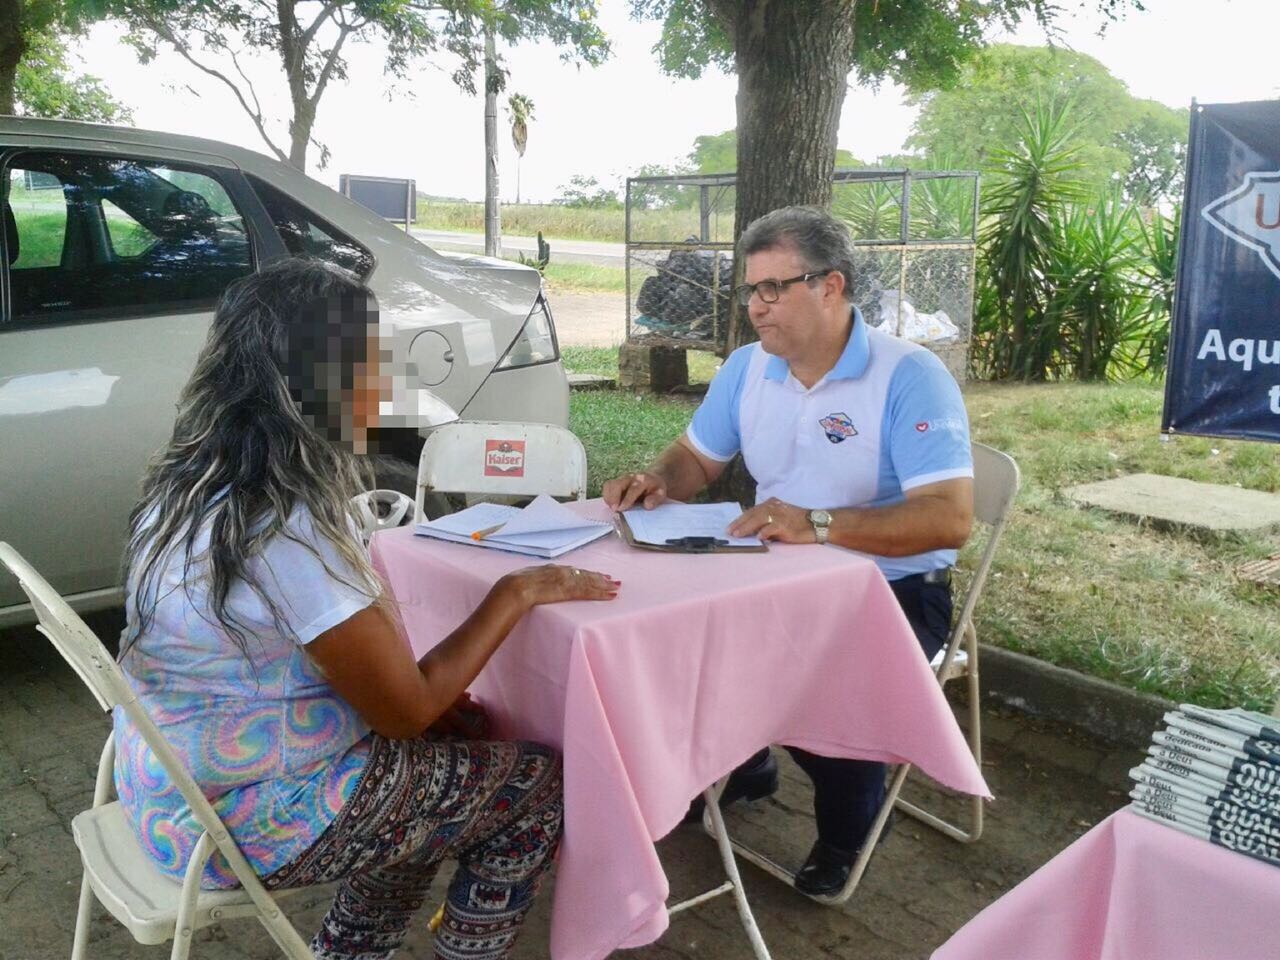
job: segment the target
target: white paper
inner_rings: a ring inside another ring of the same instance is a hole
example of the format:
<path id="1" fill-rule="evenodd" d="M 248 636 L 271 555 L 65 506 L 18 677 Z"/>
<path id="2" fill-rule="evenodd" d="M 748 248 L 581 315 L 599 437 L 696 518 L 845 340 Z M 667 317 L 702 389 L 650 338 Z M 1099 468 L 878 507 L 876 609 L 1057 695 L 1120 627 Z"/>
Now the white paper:
<path id="1" fill-rule="evenodd" d="M 473 533 L 501 524 L 505 524 L 520 512 L 518 507 L 481 502 L 452 514 L 447 514 L 437 519 L 417 524 L 416 529 L 418 533 L 430 533 L 451 534 L 469 539 Z"/>
<path id="2" fill-rule="evenodd" d="M 635 507 L 622 512 L 636 542 L 664 545 L 669 541 L 689 537 L 711 537 L 726 541 L 729 546 L 760 546 L 763 542 L 757 537 L 730 537 L 727 527 L 743 513 L 740 506 L 734 502 L 703 504 L 690 504 L 668 502 L 651 509 Z"/>
<path id="3" fill-rule="evenodd" d="M 527 534 L 549 533 L 595 527 L 610 527 L 607 522 L 595 521 L 581 517 L 568 507 L 547 495 L 539 495 L 503 525 L 498 534 L 504 538 Z"/>
<path id="4" fill-rule="evenodd" d="M 541 495 L 522 509 L 513 506 L 480 503 L 432 521 L 416 524 L 415 533 L 441 539 L 548 558 L 553 558 L 608 534 L 613 529 L 609 523 L 582 518 L 549 496 Z M 501 524 L 499 529 L 477 540 L 473 535 Z"/>

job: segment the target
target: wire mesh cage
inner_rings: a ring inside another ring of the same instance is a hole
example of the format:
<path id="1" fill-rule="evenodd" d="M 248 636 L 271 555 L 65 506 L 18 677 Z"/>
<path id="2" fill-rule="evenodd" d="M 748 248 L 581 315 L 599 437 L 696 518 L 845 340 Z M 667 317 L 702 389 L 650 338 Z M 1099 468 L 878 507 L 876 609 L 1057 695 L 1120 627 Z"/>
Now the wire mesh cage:
<path id="1" fill-rule="evenodd" d="M 972 324 L 973 275 L 978 201 L 978 174 L 964 171 L 841 170 L 834 173 L 831 211 L 849 227 L 855 250 L 855 282 L 853 297 L 869 325 L 927 345 L 940 355 L 959 380 L 964 374 Z M 733 279 L 733 233 L 736 174 L 633 177 L 627 180 L 626 234 L 627 339 L 631 343 L 723 351 L 727 340 Z"/>

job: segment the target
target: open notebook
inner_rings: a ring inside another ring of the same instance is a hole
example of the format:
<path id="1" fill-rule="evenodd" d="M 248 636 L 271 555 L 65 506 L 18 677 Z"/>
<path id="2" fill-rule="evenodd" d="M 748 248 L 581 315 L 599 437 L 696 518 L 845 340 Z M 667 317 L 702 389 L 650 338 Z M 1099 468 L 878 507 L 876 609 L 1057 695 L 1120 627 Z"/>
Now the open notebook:
<path id="1" fill-rule="evenodd" d="M 440 539 L 550 559 L 591 542 L 611 532 L 612 524 L 583 518 L 550 496 L 540 495 L 523 508 L 483 502 L 431 521 L 416 524 L 414 533 Z"/>

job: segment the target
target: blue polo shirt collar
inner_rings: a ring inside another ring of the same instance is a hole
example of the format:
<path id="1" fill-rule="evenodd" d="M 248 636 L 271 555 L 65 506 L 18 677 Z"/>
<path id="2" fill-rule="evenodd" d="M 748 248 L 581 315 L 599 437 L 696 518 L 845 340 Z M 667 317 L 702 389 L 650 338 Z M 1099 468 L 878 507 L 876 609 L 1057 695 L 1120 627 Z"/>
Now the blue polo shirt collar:
<path id="1" fill-rule="evenodd" d="M 864 373 L 869 360 L 869 345 L 866 325 L 858 308 L 854 306 L 851 310 L 852 318 L 851 332 L 845 347 L 836 363 L 823 379 L 828 380 L 857 379 Z M 789 373 L 789 366 L 782 357 L 771 355 L 766 363 L 764 374 L 766 380 L 782 382 L 786 380 Z"/>

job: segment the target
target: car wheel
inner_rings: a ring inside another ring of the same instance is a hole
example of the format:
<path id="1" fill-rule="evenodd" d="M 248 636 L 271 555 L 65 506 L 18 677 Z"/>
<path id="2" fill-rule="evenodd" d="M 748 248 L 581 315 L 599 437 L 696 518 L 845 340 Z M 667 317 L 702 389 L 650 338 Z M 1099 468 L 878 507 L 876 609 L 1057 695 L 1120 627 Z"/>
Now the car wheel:
<path id="1" fill-rule="evenodd" d="M 412 497 L 416 496 L 417 466 L 393 457 L 383 456 L 375 456 L 369 459 L 374 469 L 376 487 L 380 489 L 389 489 L 398 491 Z M 424 511 L 428 519 L 434 519 L 452 512 L 456 509 L 445 494 L 437 493 L 427 493 L 424 498 Z"/>

